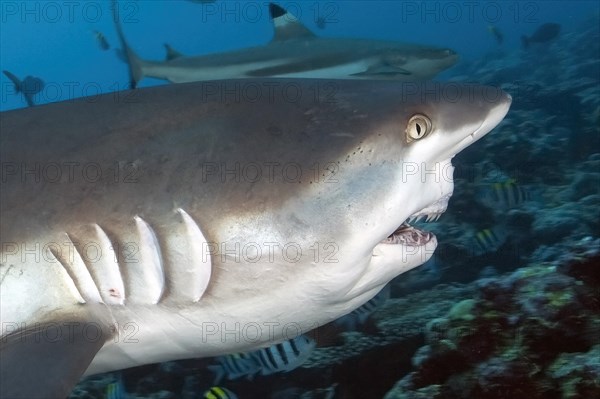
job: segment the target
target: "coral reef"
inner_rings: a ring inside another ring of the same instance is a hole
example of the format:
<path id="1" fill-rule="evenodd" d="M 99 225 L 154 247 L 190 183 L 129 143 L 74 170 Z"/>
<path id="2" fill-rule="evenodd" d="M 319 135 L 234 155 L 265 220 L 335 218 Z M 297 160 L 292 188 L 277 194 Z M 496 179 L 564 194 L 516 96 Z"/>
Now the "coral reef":
<path id="1" fill-rule="evenodd" d="M 560 399 L 600 397 L 600 301 L 599 296 L 600 254 L 596 245 L 584 254 L 571 254 L 571 258 L 557 265 L 535 264 L 498 277 L 482 279 L 476 282 L 478 289 L 476 298 L 457 302 L 444 316 L 433 319 L 425 327 L 425 344 L 413 356 L 414 371 L 399 381 L 385 399 L 414 398 L 471 398 L 491 399 L 510 398 L 553 398 Z"/>

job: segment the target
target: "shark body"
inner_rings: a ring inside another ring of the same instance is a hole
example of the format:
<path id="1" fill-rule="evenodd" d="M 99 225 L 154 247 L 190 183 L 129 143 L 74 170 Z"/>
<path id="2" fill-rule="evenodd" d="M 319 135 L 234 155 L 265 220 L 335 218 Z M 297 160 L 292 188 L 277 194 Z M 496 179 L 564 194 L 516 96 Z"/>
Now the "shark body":
<path id="1" fill-rule="evenodd" d="M 297 19 L 280 7 L 270 3 L 270 13 L 275 29 L 274 39 L 266 45 L 227 52 L 197 56 L 182 56 L 167 45 L 167 60 L 163 62 L 146 61 L 138 57 L 125 40 L 123 31 L 116 16 L 117 29 L 131 72 L 131 86 L 135 87 L 142 78 L 149 77 L 167 80 L 174 83 L 240 78 L 262 78 L 267 77 L 344 79 L 378 79 L 408 81 L 428 80 L 454 64 L 458 58 L 455 52 L 449 49 L 424 46 L 413 44 L 379 40 L 317 37 Z M 115 2 L 113 9 L 119 8 Z"/>
<path id="2" fill-rule="evenodd" d="M 489 87 L 349 80 L 257 79 L 169 85 L 58 103 L 0 114 L 2 172 L 0 246 L 0 396 L 28 398 L 65 397 L 81 376 L 155 362 L 252 350 L 288 339 L 346 314 L 375 296 L 395 276 L 427 261 L 438 244 L 434 235 L 405 224 L 410 217 L 438 216 L 445 210 L 453 189 L 451 158 L 490 131 L 505 115 L 512 99 L 503 92 Z M 298 94 L 290 100 L 290 87 Z"/>

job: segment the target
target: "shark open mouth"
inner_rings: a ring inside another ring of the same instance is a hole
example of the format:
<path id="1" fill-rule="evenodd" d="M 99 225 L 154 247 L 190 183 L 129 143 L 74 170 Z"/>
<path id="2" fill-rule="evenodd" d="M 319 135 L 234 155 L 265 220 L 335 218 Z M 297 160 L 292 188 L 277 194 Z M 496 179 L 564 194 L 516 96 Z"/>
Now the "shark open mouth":
<path id="1" fill-rule="evenodd" d="M 423 246 L 430 242 L 435 236 L 433 233 L 419 229 L 410 225 L 409 223 L 414 223 L 423 219 L 427 222 L 437 221 L 446 209 L 452 193 L 448 193 L 434 203 L 413 214 L 406 220 L 391 234 L 379 243 L 386 244 L 399 244 L 409 246 Z"/>
<path id="2" fill-rule="evenodd" d="M 383 244 L 400 244 L 410 246 L 420 246 L 425 245 L 434 237 L 433 233 L 421 230 L 411 226 L 405 223 L 404 223 L 390 235 L 385 239 L 380 242 Z"/>

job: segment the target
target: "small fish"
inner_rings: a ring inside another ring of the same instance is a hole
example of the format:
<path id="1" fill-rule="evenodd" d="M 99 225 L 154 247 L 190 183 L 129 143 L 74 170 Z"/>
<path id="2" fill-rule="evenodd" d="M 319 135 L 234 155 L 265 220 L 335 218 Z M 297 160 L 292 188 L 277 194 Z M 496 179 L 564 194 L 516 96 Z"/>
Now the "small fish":
<path id="1" fill-rule="evenodd" d="M 531 43 L 544 43 L 550 41 L 554 39 L 559 35 L 561 27 L 559 24 L 553 23 L 545 23 L 538 28 L 532 35 L 528 37 L 524 35 L 521 37 L 523 49 L 527 49 Z"/>
<path id="2" fill-rule="evenodd" d="M 302 365 L 309 357 L 312 353 L 316 345 L 314 340 L 305 335 L 302 335 L 297 337 L 269 347 L 252 352 L 252 353 L 260 367 L 261 375 L 268 375 L 280 372 L 288 372 Z"/>
<path id="3" fill-rule="evenodd" d="M 106 389 L 106 399 L 127 399 L 128 395 L 125 389 L 123 378 L 121 373 L 117 373 L 117 379 L 113 382 L 108 385 Z"/>
<path id="4" fill-rule="evenodd" d="M 110 45 L 102 32 L 95 30 L 94 29 L 93 33 L 96 40 L 100 48 L 104 51 L 106 51 L 110 49 Z"/>
<path id="5" fill-rule="evenodd" d="M 360 326 L 364 325 L 368 318 L 390 298 L 390 285 L 386 285 L 380 292 L 368 301 L 358 308 L 340 318 L 336 319 L 333 323 L 338 326 L 343 328 L 346 331 L 356 331 Z"/>
<path id="6" fill-rule="evenodd" d="M 260 366 L 256 361 L 254 356 L 249 353 L 238 353 L 217 357 L 218 365 L 211 365 L 207 368 L 215 373 L 214 385 L 218 384 L 225 376 L 229 381 L 243 377 L 247 377 L 248 379 L 252 379 L 256 373 L 260 372 Z"/>
<path id="7" fill-rule="evenodd" d="M 514 208 L 519 206 L 523 203 L 533 199 L 531 194 L 528 190 L 521 186 L 513 179 L 508 179 L 508 180 L 484 186 L 477 194 L 476 197 L 477 201 L 486 206 L 491 208 L 505 210 Z"/>
<path id="8" fill-rule="evenodd" d="M 488 31 L 490 32 L 497 42 L 498 44 L 502 44 L 503 42 L 504 37 L 502 33 L 497 27 L 493 25 L 489 25 L 488 27 Z"/>
<path id="9" fill-rule="evenodd" d="M 326 28 L 327 22 L 326 18 L 322 16 L 319 16 L 315 21 L 316 26 L 320 29 L 322 30 Z"/>
<path id="10" fill-rule="evenodd" d="M 3 73 L 11 80 L 14 85 L 16 93 L 22 93 L 27 103 L 30 107 L 35 105 L 33 100 L 33 96 L 38 93 L 41 92 L 45 85 L 45 83 L 39 78 L 31 76 L 28 76 L 22 81 L 15 75 L 8 71 L 4 70 Z"/>
<path id="11" fill-rule="evenodd" d="M 481 255 L 486 253 L 495 252 L 506 242 L 508 235 L 504 228 L 498 227 L 485 229 L 480 231 L 475 234 L 475 241 L 476 245 L 475 254 L 477 255 Z"/>
<path id="12" fill-rule="evenodd" d="M 215 386 L 210 388 L 204 392 L 203 397 L 205 399 L 238 399 L 238 396 L 234 393 L 226 388 L 222 387 Z"/>

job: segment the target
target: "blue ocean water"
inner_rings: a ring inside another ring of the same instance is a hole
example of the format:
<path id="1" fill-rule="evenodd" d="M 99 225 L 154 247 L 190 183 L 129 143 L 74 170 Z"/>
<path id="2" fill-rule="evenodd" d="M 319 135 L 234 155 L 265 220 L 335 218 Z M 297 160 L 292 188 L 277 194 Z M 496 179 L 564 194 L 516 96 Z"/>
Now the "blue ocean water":
<path id="1" fill-rule="evenodd" d="M 520 48 L 520 35 L 529 34 L 546 21 L 560 23 L 565 34 L 575 30 L 583 18 L 598 11 L 595 1 L 479 1 L 467 2 L 445 1 L 421 2 L 409 1 L 298 1 L 279 2 L 319 35 L 334 37 L 360 37 L 420 43 L 452 48 L 459 53 L 463 60 L 475 59 L 497 49 L 498 45 L 487 29 L 492 24 L 506 36 L 502 48 L 507 50 Z M 29 75 L 41 78 L 47 85 L 34 101 L 39 104 L 124 89 L 128 86 L 126 65 L 117 58 L 113 49 L 119 46 L 107 1 L 2 1 L 1 6 L 0 46 L 0 69 L 9 71 L 22 79 Z M 200 55 L 265 44 L 272 38 L 272 29 L 268 12 L 268 2 L 238 2 L 228 1 L 206 2 L 152 0 L 148 1 L 121 1 L 124 30 L 133 48 L 146 60 L 163 60 L 165 55 L 163 44 L 168 43 L 186 55 Z M 5 111 L 27 105 L 21 95 L 15 92 L 11 81 L 2 74 L 0 108 Z M 101 31 L 112 48 L 102 52 L 93 31 Z M 325 29 L 319 29 L 316 24 L 319 18 L 325 19 Z M 142 86 L 162 83 L 146 79 Z"/>
<path id="2" fill-rule="evenodd" d="M 314 1 L 278 2 L 321 37 L 357 37 L 407 42 L 451 48 L 460 55 L 459 63 L 435 77 L 439 81 L 454 80 L 499 85 L 514 96 L 513 107 L 503 123 L 491 135 L 456 157 L 456 190 L 445 218 L 427 228 L 440 236 L 440 245 L 433 260 L 393 281 L 390 299 L 379 309 L 363 310 L 368 320 L 355 331 L 343 331 L 344 344 L 317 349 L 307 363 L 293 372 L 220 383 L 241 398 L 435 398 L 599 398 L 600 309 L 597 304 L 600 231 L 600 147 L 600 101 L 599 4 L 595 1 Z M 27 76 L 42 78 L 46 86 L 32 98 L 38 105 L 129 88 L 127 65 L 117 56 L 118 40 L 107 1 L 5 1 L 0 2 L 0 69 L 23 79 Z M 166 42 L 185 55 L 210 54 L 269 43 L 273 33 L 266 2 L 121 0 L 121 22 L 129 43 L 144 60 L 164 60 Z M 111 381 L 123 382 L 117 397 L 200 398 L 213 381 L 207 366 L 214 363 L 214 358 L 167 363 L 94 377 L 81 383 L 72 398 L 105 398 Z M 5 74 L 0 74 L 0 111 L 27 107 L 25 100 Z M 546 23 L 560 24 L 560 33 L 523 48 L 522 35 L 530 36 Z M 168 84 L 161 80 L 144 78 L 139 87 Z M 102 49 L 98 31 L 111 48 Z"/>

